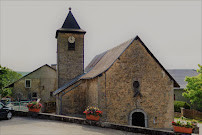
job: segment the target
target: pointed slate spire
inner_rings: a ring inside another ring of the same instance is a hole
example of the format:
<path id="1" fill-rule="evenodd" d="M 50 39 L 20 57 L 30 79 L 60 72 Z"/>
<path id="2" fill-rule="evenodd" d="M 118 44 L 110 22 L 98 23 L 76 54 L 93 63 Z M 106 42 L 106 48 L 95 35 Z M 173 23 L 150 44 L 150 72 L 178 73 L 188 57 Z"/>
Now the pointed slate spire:
<path id="1" fill-rule="evenodd" d="M 86 33 L 85 31 L 81 29 L 73 15 L 71 11 L 71 6 L 69 9 L 69 12 L 62 26 L 62 28 L 58 29 L 56 32 L 56 39 L 57 37 L 59 32 L 64 33 Z"/>
<path id="2" fill-rule="evenodd" d="M 80 26 L 78 24 L 71 11 L 71 8 L 69 8 L 69 12 L 63 24 L 62 28 L 71 29 L 80 29 Z"/>

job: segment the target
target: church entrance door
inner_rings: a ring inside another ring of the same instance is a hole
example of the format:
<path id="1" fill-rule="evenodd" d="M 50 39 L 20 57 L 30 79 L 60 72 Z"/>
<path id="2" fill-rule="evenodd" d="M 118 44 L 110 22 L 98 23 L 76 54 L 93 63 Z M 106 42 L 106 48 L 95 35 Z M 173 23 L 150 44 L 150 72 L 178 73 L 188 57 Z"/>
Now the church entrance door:
<path id="1" fill-rule="evenodd" d="M 132 115 L 132 125 L 134 126 L 138 126 L 145 127 L 145 117 L 143 113 L 141 112 L 134 112 Z"/>
<path id="2" fill-rule="evenodd" d="M 148 127 L 148 117 L 146 113 L 147 112 L 143 112 L 145 111 L 141 109 L 136 109 L 132 111 L 129 115 L 129 125 L 135 126 Z"/>

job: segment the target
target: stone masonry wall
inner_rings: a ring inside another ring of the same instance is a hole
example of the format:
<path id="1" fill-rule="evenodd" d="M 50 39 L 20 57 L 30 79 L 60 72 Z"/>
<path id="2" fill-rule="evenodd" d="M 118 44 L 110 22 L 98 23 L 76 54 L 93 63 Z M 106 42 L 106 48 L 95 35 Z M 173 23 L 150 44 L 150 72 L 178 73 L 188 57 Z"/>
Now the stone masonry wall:
<path id="1" fill-rule="evenodd" d="M 87 86 L 86 101 L 88 106 L 91 106 L 98 107 L 98 89 L 99 91 L 98 84 L 98 79 L 100 78 L 94 78 L 96 79 L 87 80 Z"/>
<path id="2" fill-rule="evenodd" d="M 107 121 L 114 123 L 125 124 L 129 124 L 129 116 L 132 111 L 136 109 L 140 109 L 144 111 L 148 116 L 148 127 L 155 128 L 171 128 L 171 123 L 174 117 L 173 101 L 173 83 L 167 75 L 145 49 L 139 41 L 134 41 L 129 47 L 112 66 L 106 73 L 106 93 L 107 101 L 106 105 L 107 115 Z M 138 96 L 134 98 L 133 81 L 139 81 L 140 85 L 140 90 L 142 97 Z M 154 125 L 153 121 L 155 117 L 157 117 L 157 121 Z"/>
<path id="3" fill-rule="evenodd" d="M 29 100 L 29 99 L 31 95 L 31 93 L 35 92 L 38 93 L 39 93 L 40 89 L 40 79 L 36 78 L 31 78 L 28 76 L 25 78 L 20 80 L 15 83 L 14 82 L 14 87 L 12 91 L 13 92 L 13 96 L 14 100 Z M 25 88 L 25 80 L 27 79 L 31 79 L 31 88 Z M 30 96 L 29 95 L 30 93 Z"/>
<path id="4" fill-rule="evenodd" d="M 58 89 L 69 81 L 77 76 L 82 74 L 84 71 L 84 34 L 72 33 L 59 33 L 57 39 L 57 56 L 58 82 Z M 68 37 L 71 37 L 69 36 L 74 36 L 75 38 L 75 50 L 68 50 Z"/>
<path id="5" fill-rule="evenodd" d="M 86 86 L 87 88 L 86 82 L 87 81 L 83 80 L 76 83 L 65 90 L 63 92 L 67 94 L 60 93 L 59 96 L 55 97 L 57 98 L 57 114 L 64 114 L 62 115 L 71 114 L 82 114 L 86 107 Z M 62 104 L 61 102 L 62 100 Z M 62 105 L 62 109 L 61 107 Z"/>
<path id="6" fill-rule="evenodd" d="M 106 97 L 105 80 L 105 73 L 102 74 L 102 75 L 93 79 L 91 79 L 87 80 L 88 87 L 87 88 L 86 98 L 87 106 L 91 106 L 98 107 L 102 112 L 103 110 L 103 114 L 101 118 L 101 121 L 106 121 L 106 117 L 107 113 L 106 108 Z"/>
<path id="7" fill-rule="evenodd" d="M 82 80 L 76 83 L 69 87 L 61 93 L 60 94 L 56 96 L 57 106 L 57 114 L 65 114 L 63 115 L 72 114 L 83 114 L 83 112 L 86 108 L 87 106 L 91 106 L 98 107 L 104 112 L 103 116 L 101 120 L 105 120 L 106 116 L 105 105 L 105 88 L 104 90 L 105 78 L 103 73 L 103 76 L 94 78 L 95 79 L 83 80 Z M 61 97 L 62 99 L 62 110 L 61 107 Z M 98 101 L 98 96 L 100 97 Z M 65 93 L 67 94 L 62 94 Z"/>

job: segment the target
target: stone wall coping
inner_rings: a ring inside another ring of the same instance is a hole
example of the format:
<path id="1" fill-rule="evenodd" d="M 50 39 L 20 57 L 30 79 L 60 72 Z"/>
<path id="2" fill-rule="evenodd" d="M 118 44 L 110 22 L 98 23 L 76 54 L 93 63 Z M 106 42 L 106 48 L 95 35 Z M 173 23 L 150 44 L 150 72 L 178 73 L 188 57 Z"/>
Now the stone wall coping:
<path id="1" fill-rule="evenodd" d="M 174 135 L 174 132 L 172 131 L 163 130 L 150 128 L 140 127 L 127 125 L 123 125 L 106 122 L 96 121 L 87 120 L 83 118 L 68 116 L 52 114 L 44 113 L 35 113 L 31 112 L 15 111 L 14 116 L 27 117 L 35 118 L 40 119 L 45 119 L 59 121 L 68 122 L 73 123 L 86 125 L 95 126 L 103 128 L 108 128 L 113 129 L 120 130 L 128 132 L 139 133 L 153 135 Z"/>

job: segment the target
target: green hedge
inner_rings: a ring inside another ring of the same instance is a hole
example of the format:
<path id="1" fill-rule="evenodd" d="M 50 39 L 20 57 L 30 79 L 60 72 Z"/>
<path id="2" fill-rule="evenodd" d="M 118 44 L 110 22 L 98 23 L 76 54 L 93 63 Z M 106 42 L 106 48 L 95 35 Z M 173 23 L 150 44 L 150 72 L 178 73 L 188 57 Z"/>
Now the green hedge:
<path id="1" fill-rule="evenodd" d="M 186 109 L 190 109 L 190 105 L 187 103 L 183 101 L 174 101 L 174 111 L 177 112 L 181 112 L 181 109 L 180 108 L 182 107 Z"/>

